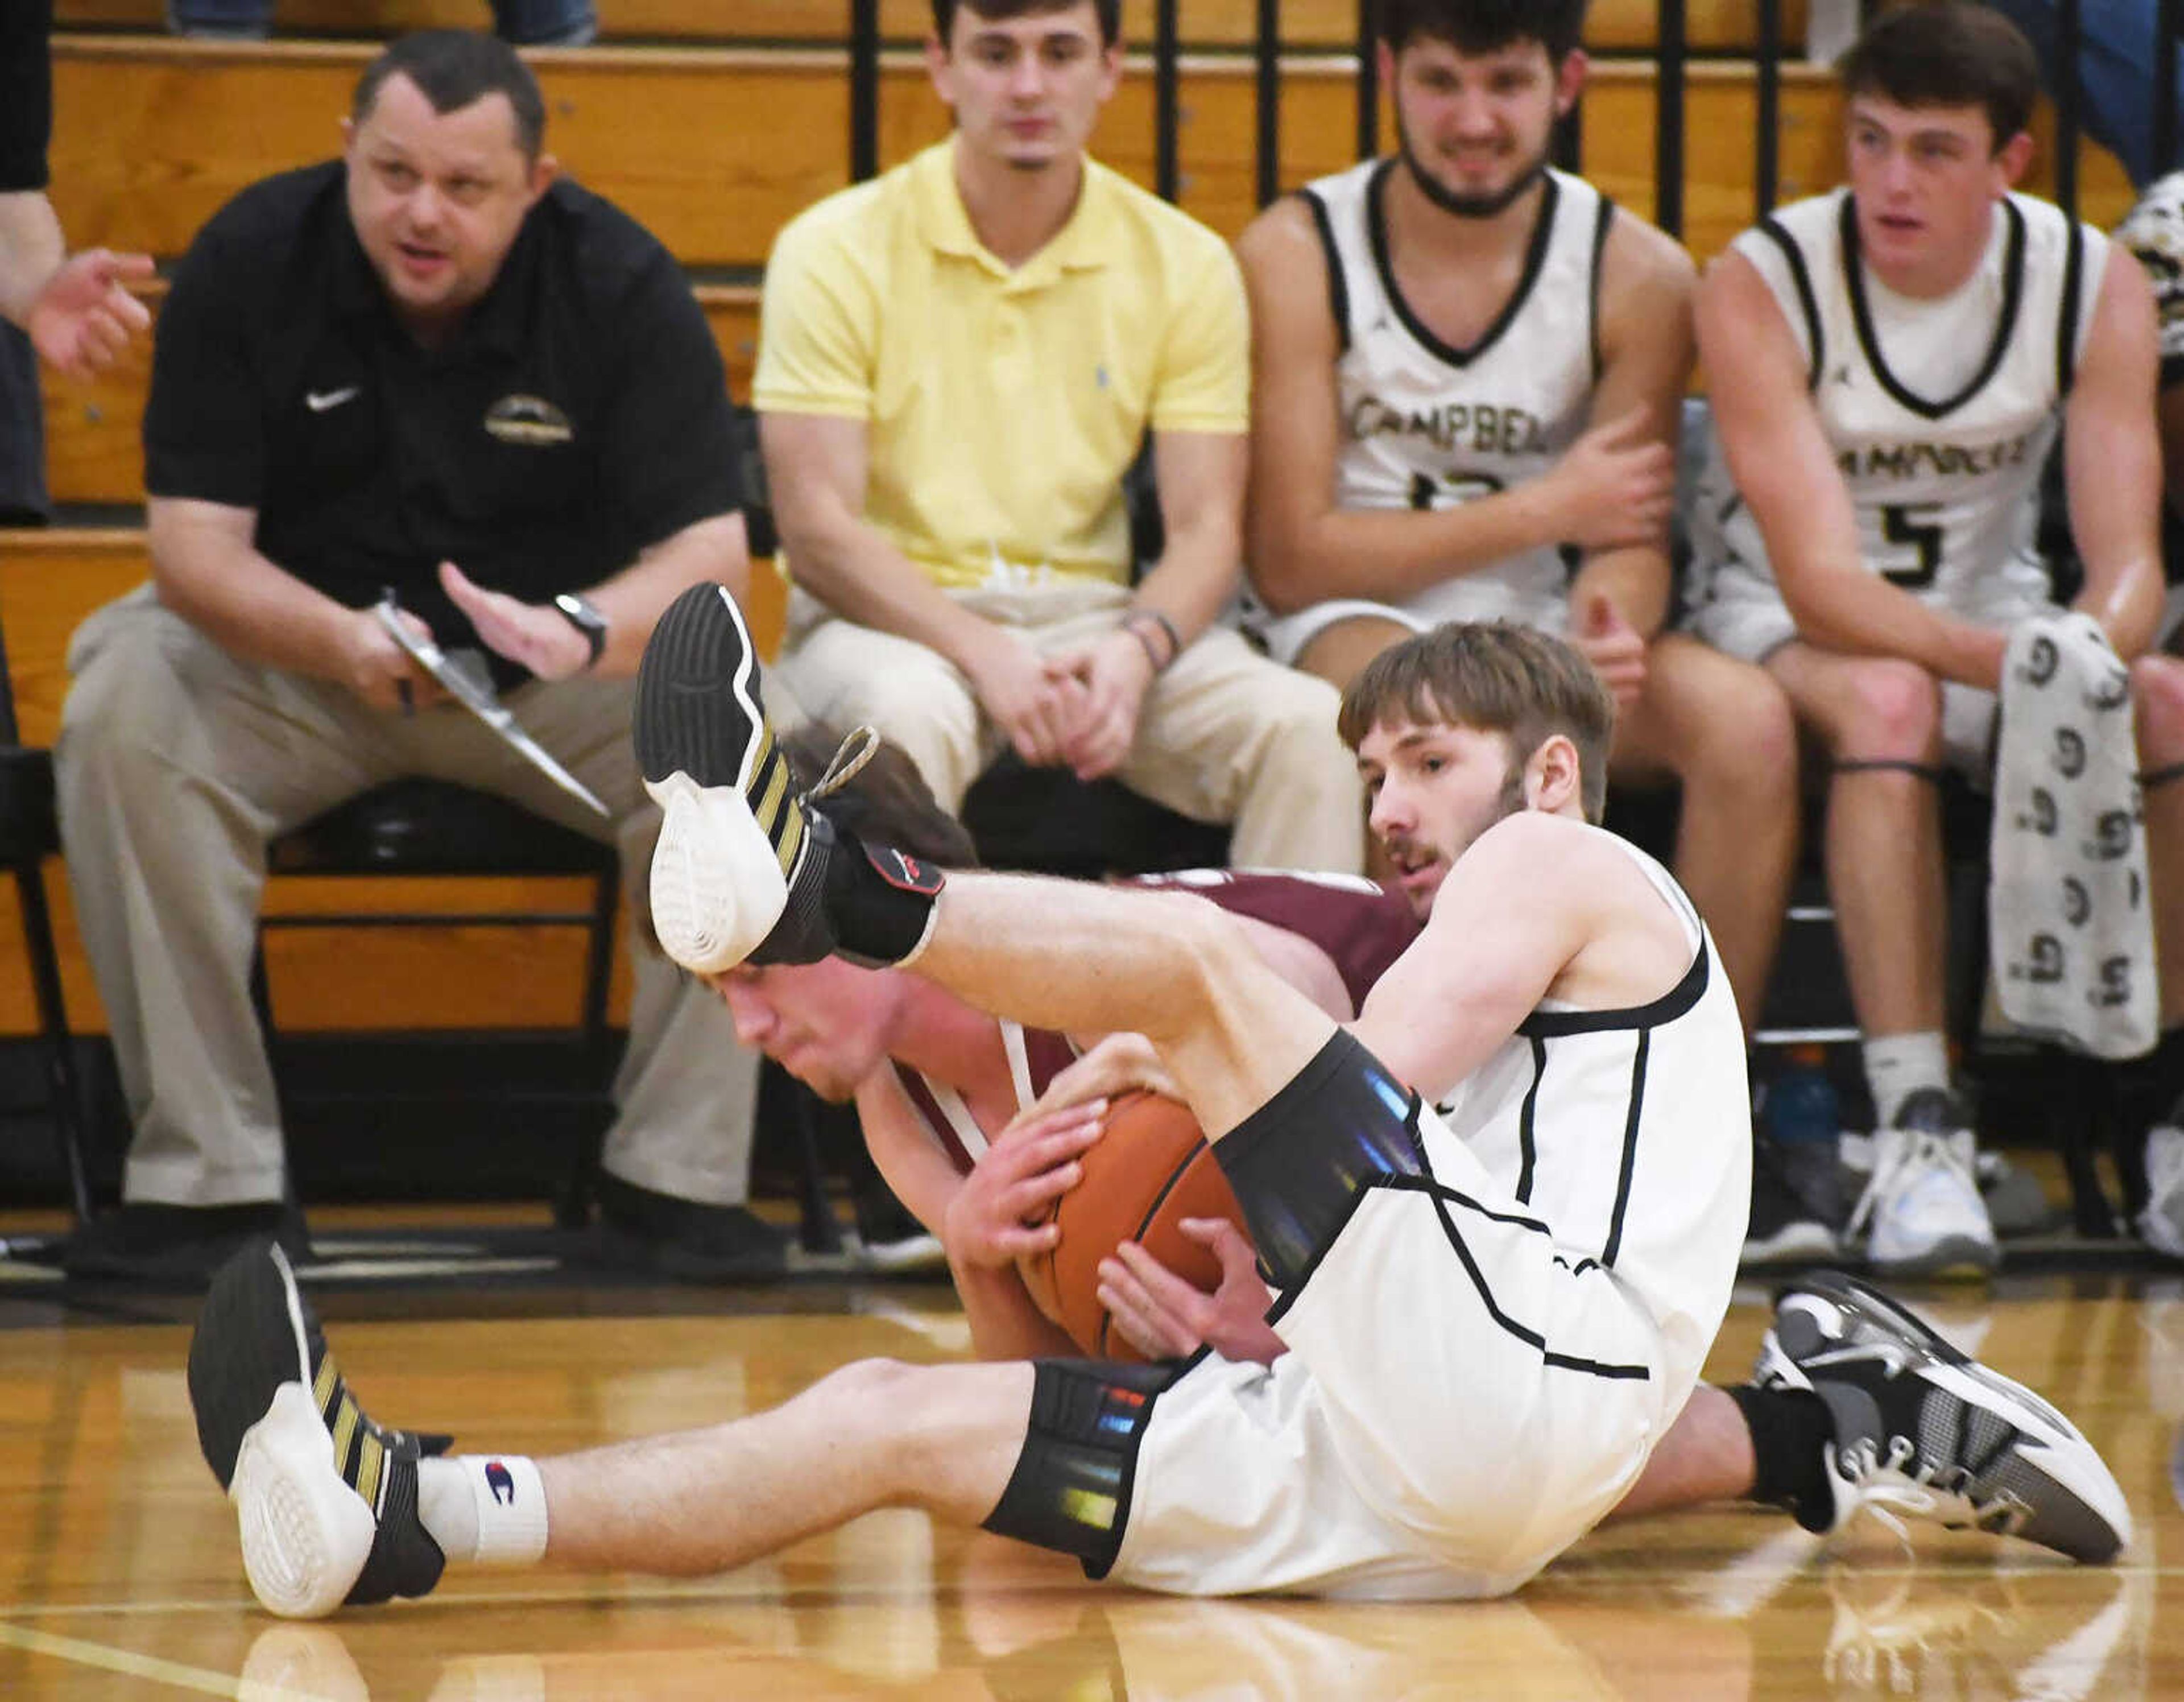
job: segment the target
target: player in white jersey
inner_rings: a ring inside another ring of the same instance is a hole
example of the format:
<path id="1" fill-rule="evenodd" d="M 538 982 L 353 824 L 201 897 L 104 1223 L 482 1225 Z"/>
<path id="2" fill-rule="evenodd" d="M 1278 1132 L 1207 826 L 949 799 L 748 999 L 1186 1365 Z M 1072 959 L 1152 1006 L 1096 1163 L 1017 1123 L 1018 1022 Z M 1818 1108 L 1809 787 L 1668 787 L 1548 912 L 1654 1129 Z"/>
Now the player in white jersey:
<path id="1" fill-rule="evenodd" d="M 1263 212 L 1238 243 L 1254 316 L 1254 386 L 1248 567 L 1256 605 L 1246 617 L 1274 656 L 1342 685 L 1380 648 L 1442 620 L 1508 618 L 1568 638 L 1594 662 L 1618 699 L 1613 775 L 1619 784 L 1681 784 L 1674 871 L 1707 918 L 1748 1029 L 1758 1020 L 1797 851 L 1799 818 L 1795 726 L 1781 690 L 1758 669 L 1663 627 L 1671 599 L 1668 530 L 1680 416 L 1692 358 L 1691 259 L 1674 240 L 1547 162 L 1554 125 L 1582 90 L 1581 0 L 1404 0 L 1381 8 L 1380 67 L 1397 116 L 1398 153 L 1316 181 Z M 1809 1208 L 1784 1213 L 1774 1196 L 1755 1203 L 1755 1252 L 1826 1253 L 1834 1238 Z"/>
<path id="2" fill-rule="evenodd" d="M 2028 160 L 2036 66 L 2023 37 L 1985 6 L 1949 0 L 1885 13 L 1846 60 L 1849 189 L 1785 209 L 1714 263 L 1702 289 L 1697 323 L 1718 429 L 1718 462 L 1702 514 L 1700 631 L 1768 667 L 1832 762 L 1825 862 L 1879 1124 L 1874 1181 L 1860 1207 L 1876 1266 L 1903 1271 L 1992 1268 L 1996 1237 L 1973 1177 L 1974 1140 L 1950 1085 L 1943 1037 L 1944 901 L 1936 767 L 1946 758 L 1984 774 L 1997 687 L 2012 624 L 2047 607 L 2049 593 L 2033 544 L 2039 464 L 2061 422 L 2071 527 L 2085 580 L 2076 601 L 2131 667 L 2140 767 L 2150 780 L 2184 758 L 2184 671 L 2148 650 L 2161 603 L 2153 316 L 2140 268 L 2098 233 L 2010 189 Z M 2159 961 L 2184 963 L 2184 785 L 2148 786 L 2145 804 Z M 2177 1023 L 2184 977 L 2167 976 L 2163 1026 Z"/>
<path id="3" fill-rule="evenodd" d="M 2116 241 L 2136 257 L 2147 271 L 2158 310 L 2159 361 L 2159 427 L 2165 476 L 2163 551 L 2170 583 L 2163 624 L 2171 653 L 2180 649 L 2179 622 L 2184 617 L 2184 596 L 2176 582 L 2184 577 L 2184 171 L 2174 171 L 2149 184 L 2115 233 Z M 2143 1239 L 2170 1258 L 2184 1259 L 2184 1095 L 2179 1095 L 2156 1117 L 2145 1143 L 2143 1199 L 2134 1178 L 2125 1178 L 2126 1203 Z M 2148 1071 L 2159 1092 L 2175 1095 L 2184 1084 L 2184 1031 L 2172 1029 L 2164 1035 Z M 2142 782 L 2150 791 L 2156 788 L 2157 773 L 2149 772 Z"/>
<path id="4" fill-rule="evenodd" d="M 894 1194 L 944 1247 L 978 1355 L 993 1359 L 1073 1352 L 1065 1335 L 1032 1306 L 1016 1261 L 1052 1245 L 1054 1227 L 1030 1223 L 1077 1175 L 1070 1167 L 1098 1135 L 1100 1108 L 1084 1102 L 1134 1085 L 1167 1085 L 1147 1070 L 1134 1036 L 1077 1037 L 991 1017 L 913 973 L 828 958 L 811 964 L 742 965 L 712 978 L 744 1043 L 774 1059 L 827 1101 L 853 1102 L 867 1151 Z M 1336 1017 L 1349 1018 L 1378 976 L 1415 937 L 1418 924 L 1405 899 L 1361 878 L 1332 874 L 1202 870 L 1146 879 L 1148 883 L 1201 893 L 1235 917 L 1267 964 Z M 947 868 L 975 866 L 977 855 L 961 824 L 939 805 L 905 752 L 883 740 L 827 800 L 832 819 L 849 831 Z M 832 730 L 808 723 L 781 741 L 800 784 L 827 772 L 838 740 Z M 1201 1325 L 1184 1352 L 1196 1348 L 1212 1311 L 1155 1271 L 1150 1278 Z M 1164 1352 L 1183 1320 L 1162 1316 L 1160 1340 L 1138 1340 L 1130 1314 L 1117 1323 L 1150 1356 Z M 1027 1114 L 1059 1100 L 1066 1108 L 1055 1116 Z"/>
<path id="5" fill-rule="evenodd" d="M 1851 1284 L 1813 1282 L 1784 1297 L 1754 1389 L 1694 1389 L 1733 1277 L 1742 1225 L 1746 1143 L 1741 1034 L 1696 913 L 1658 865 L 1596 826 L 1613 704 L 1591 668 L 1558 640 L 1510 625 L 1444 627 L 1376 662 L 1345 705 L 1378 823 L 1434 852 L 1412 882 L 1425 926 L 1344 1026 L 1269 968 L 1231 916 L 1193 895 L 939 870 L 894 848 L 866 845 L 783 782 L 747 628 L 723 589 L 680 600 L 655 630 L 640 694 L 640 762 L 665 812 L 650 887 L 662 946 L 694 974 L 841 957 L 911 968 L 967 1001 L 1059 1032 L 1143 1031 L 1207 1130 L 1280 1294 L 1268 1318 L 1284 1351 L 1268 1365 L 1212 1354 L 1150 1370 L 1076 1360 L 844 1368 L 781 1408 L 708 1429 L 556 1459 L 426 1455 L 421 1438 L 371 1426 L 348 1392 L 277 1247 L 236 1261 L 215 1284 L 192 1344 L 190 1387 L 205 1455 L 237 1504 L 248 1572 L 266 1605 L 296 1616 L 429 1591 L 449 1557 L 677 1572 L 722 1571 L 882 1505 L 910 1505 L 1078 1556 L 1090 1574 L 1178 1592 L 1474 1596 L 1513 1589 L 1649 1481 L 1652 1505 L 1766 1489 L 1823 1527 L 1886 1485 L 1930 1510 L 2103 1560 L 2129 1540 L 2129 1514 L 2099 1458 L 2061 1417 Z M 1453 1125 L 1421 1106 L 1421 1090 L 1453 1099 Z"/>

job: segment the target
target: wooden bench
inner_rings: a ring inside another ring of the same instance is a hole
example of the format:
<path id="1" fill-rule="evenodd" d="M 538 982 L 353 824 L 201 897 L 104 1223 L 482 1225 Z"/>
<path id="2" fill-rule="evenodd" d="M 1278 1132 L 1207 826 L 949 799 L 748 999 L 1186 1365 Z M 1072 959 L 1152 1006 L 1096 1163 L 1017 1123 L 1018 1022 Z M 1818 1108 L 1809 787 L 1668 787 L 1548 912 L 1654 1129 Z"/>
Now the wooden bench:
<path id="1" fill-rule="evenodd" d="M 849 179 L 846 54 L 809 50 L 593 48 L 538 55 L 553 149 L 577 176 L 642 220 L 688 265 L 756 268 L 786 219 Z M 371 50 L 360 43 L 219 47 L 200 43 L 70 37 L 57 42 L 53 194 L 73 238 L 176 255 L 220 204 L 261 176 L 332 154 L 354 81 Z M 1704 259 L 1752 219 L 1754 75 L 1747 61 L 1694 63 L 1686 87 L 1685 240 Z M 1192 55 L 1181 80 L 1181 204 L 1232 237 L 1255 212 L 1253 86 L 1246 63 Z M 1649 61 L 1602 61 L 1583 106 L 1584 170 L 1613 195 L 1642 215 L 1653 208 L 1655 88 Z M 1348 164 L 1355 153 L 1355 73 L 1347 56 L 1290 55 L 1282 81 L 1282 181 L 1293 184 Z M 1841 99 L 1830 75 L 1798 64 L 1783 73 L 1780 198 L 1825 188 L 1838 172 Z M 878 126 L 883 163 L 897 162 L 946 132 L 947 118 L 916 54 L 894 53 L 883 64 Z M 1094 136 L 1095 153 L 1143 183 L 1153 175 L 1153 92 L 1148 67 L 1137 59 Z M 2083 205 L 2097 220 L 2119 216 L 2129 197 L 2120 172 L 2089 156 Z"/>
<path id="2" fill-rule="evenodd" d="M 601 33 L 606 41 L 666 38 L 722 43 L 763 42 L 837 42 L 846 38 L 849 0 L 765 0 L 764 5 L 740 6 L 717 0 L 598 0 Z M 383 37 L 420 28 L 479 28 L 488 17 L 483 0 L 276 0 L 275 28 L 281 36 L 323 35 Z M 1586 17 L 1586 45 L 1593 51 L 1651 51 L 1657 46 L 1658 8 L 1655 0 L 1596 0 Z M 1694 50 L 1751 52 L 1758 38 L 1758 8 L 1752 0 L 1696 0 L 1687 6 L 1686 39 Z M 1249 0 L 1183 0 L 1178 9 L 1179 37 L 1187 46 L 1240 47 L 1254 40 L 1257 8 Z M 1357 0 L 1283 0 L 1280 26 L 1285 44 L 1347 47 L 1357 41 Z M 115 27 L 154 31 L 164 29 L 164 0 L 56 0 L 56 20 L 60 28 Z M 880 31 L 891 42 L 921 41 L 932 27 L 929 0 L 881 0 Z M 1126 42 L 1142 46 L 1151 39 L 1155 15 L 1152 0 L 1124 0 L 1123 30 Z M 1782 37 L 1787 42 L 1802 42 L 1806 25 L 1805 0 L 1788 0 L 1783 8 Z"/>
<path id="3" fill-rule="evenodd" d="M 354 1027 L 377 1013 L 400 1028 L 553 1028 L 566 1025 L 579 999 L 583 974 L 584 930 L 572 926 L 499 926 L 276 929 L 266 935 L 267 961 L 284 1031 Z M 149 571 L 141 529 L 0 532 L 0 611 L 25 743 L 49 745 L 57 733 L 67 685 L 66 645 L 77 624 L 97 607 L 142 582 Z M 268 913 L 403 912 L 442 915 L 582 908 L 589 898 L 586 882 L 563 877 L 343 878 L 276 877 L 268 888 Z M 54 858 L 47 871 L 70 1017 L 78 1032 L 103 1032 L 105 1021 L 81 948 L 63 868 Z M 36 1027 L 19 927 L 11 905 L 0 914 L 0 1035 L 31 1035 Z M 769 650 L 778 641 L 784 593 L 769 563 L 754 574 L 753 628 Z M 616 1023 L 627 1019 L 627 966 L 618 960 L 610 1009 Z"/>

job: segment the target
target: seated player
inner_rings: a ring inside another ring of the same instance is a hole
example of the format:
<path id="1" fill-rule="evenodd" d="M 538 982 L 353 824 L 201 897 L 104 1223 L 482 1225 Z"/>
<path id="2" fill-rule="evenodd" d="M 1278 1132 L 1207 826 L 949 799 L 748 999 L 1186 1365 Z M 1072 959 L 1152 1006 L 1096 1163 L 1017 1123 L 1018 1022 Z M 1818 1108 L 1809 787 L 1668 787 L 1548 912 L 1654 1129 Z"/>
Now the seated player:
<path id="1" fill-rule="evenodd" d="M 269 1608 L 300 1616 L 429 1590 L 454 1556 L 688 1574 L 728 1569 L 880 1506 L 910 1505 L 1077 1555 L 1090 1574 L 1170 1592 L 1468 1598 L 1515 1589 L 1610 1511 L 1763 1493 L 1821 1528 L 1872 1496 L 2103 1561 L 2130 1540 L 2129 1510 L 2092 1446 L 2038 1398 L 1962 1356 L 1870 1290 L 1825 1278 L 1783 1295 L 1755 1391 L 1696 1391 L 1698 1370 L 1726 1305 L 1742 1230 L 1748 1136 L 1740 1025 L 1701 922 L 1660 866 L 1594 825 L 1613 707 L 1596 675 L 1558 640 L 1507 626 L 1444 628 L 1390 651 L 1352 686 L 1343 715 L 1384 829 L 1401 821 L 1430 856 L 1409 883 L 1429 906 L 1423 929 L 1346 1027 L 1272 971 L 1221 910 L 1184 896 L 939 869 L 855 838 L 794 797 L 760 704 L 750 639 L 730 597 L 703 591 L 678 599 L 654 635 L 639 691 L 638 757 L 666 816 L 652 873 L 653 922 L 668 952 L 694 974 L 823 957 L 907 966 L 974 1003 L 1064 1032 L 1143 1032 L 1209 1133 L 1279 1294 L 1268 1320 L 1286 1350 L 1268 1365 L 1208 1353 L 1178 1368 L 1064 1362 L 847 1366 L 778 1409 L 716 1426 L 560 1458 L 427 1457 L 419 1437 L 370 1426 L 347 1390 L 278 1250 L 238 1258 L 217 1281 L 192 1345 L 189 1383 L 207 1459 L 238 1505 L 247 1571 Z"/>

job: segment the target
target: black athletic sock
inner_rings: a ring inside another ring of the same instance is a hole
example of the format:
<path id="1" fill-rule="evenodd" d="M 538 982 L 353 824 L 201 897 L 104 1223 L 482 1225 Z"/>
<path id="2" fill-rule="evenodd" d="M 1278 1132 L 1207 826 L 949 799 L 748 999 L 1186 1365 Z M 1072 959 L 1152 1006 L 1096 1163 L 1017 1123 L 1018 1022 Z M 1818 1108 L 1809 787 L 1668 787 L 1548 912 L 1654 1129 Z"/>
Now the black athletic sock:
<path id="1" fill-rule="evenodd" d="M 1725 1390 L 1743 1415 L 1750 1434 L 1755 1459 L 1755 1482 L 1749 1500 L 1790 1510 L 1803 1528 L 1821 1534 L 1833 1528 L 1836 1498 L 1825 1461 L 1825 1449 L 1835 1441 L 1832 1418 L 1825 1401 L 1809 1390 L 1761 1387 L 1747 1384 Z"/>
<path id="2" fill-rule="evenodd" d="M 837 826 L 824 873 L 823 907 L 841 956 L 869 967 L 890 967 L 910 957 L 923 943 L 944 878 L 938 866 L 888 846 L 869 846 Z"/>

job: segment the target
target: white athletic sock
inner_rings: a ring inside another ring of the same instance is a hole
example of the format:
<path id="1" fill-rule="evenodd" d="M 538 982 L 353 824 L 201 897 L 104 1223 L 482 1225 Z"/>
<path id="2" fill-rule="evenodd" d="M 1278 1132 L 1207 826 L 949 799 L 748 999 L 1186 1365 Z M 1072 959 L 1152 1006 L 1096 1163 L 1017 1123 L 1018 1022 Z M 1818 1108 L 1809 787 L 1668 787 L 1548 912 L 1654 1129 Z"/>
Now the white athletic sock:
<path id="1" fill-rule="evenodd" d="M 1877 1128 L 1891 1128 L 1903 1101 L 1914 1093 L 1928 1088 L 1951 1089 L 1946 1042 L 1940 1031 L 1925 1031 L 1864 1040 L 1862 1047 L 1864 1066 L 1875 1108 Z"/>
<path id="2" fill-rule="evenodd" d="M 542 1477 L 533 1459 L 512 1454 L 428 1458 L 419 1461 L 419 1518 L 448 1560 L 504 1565 L 528 1565 L 543 1559 L 547 1543 L 548 1520 Z"/>

